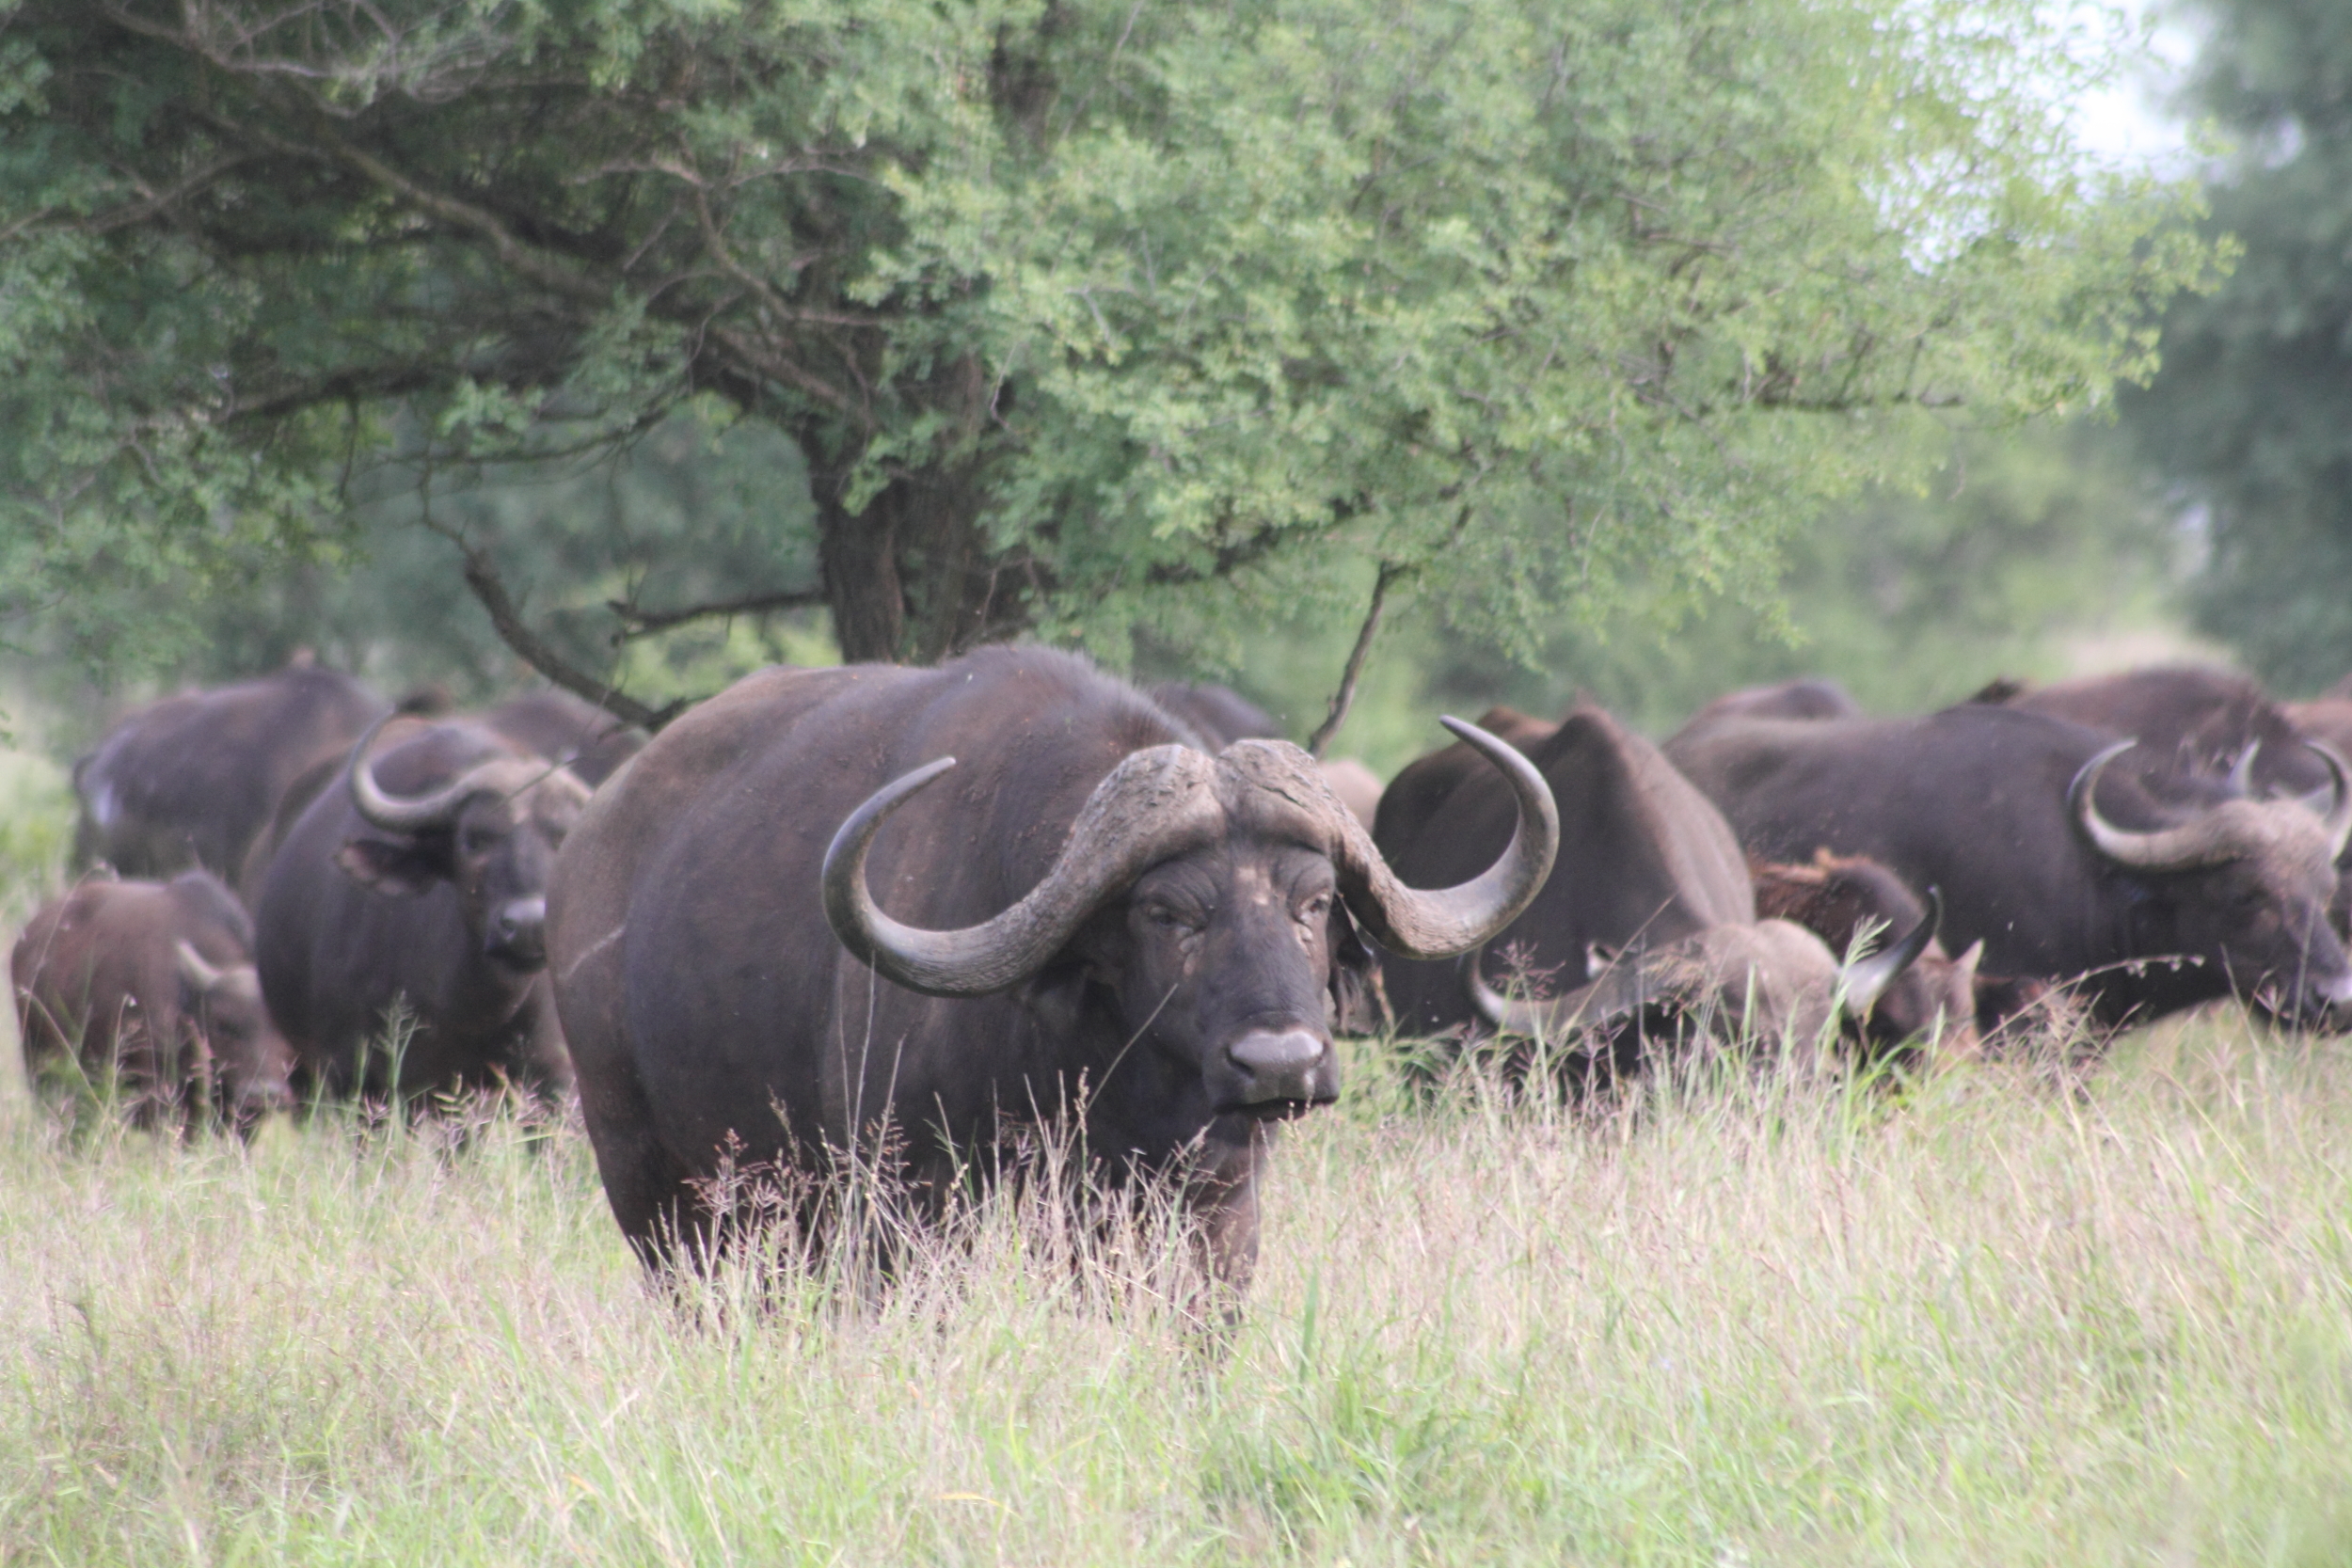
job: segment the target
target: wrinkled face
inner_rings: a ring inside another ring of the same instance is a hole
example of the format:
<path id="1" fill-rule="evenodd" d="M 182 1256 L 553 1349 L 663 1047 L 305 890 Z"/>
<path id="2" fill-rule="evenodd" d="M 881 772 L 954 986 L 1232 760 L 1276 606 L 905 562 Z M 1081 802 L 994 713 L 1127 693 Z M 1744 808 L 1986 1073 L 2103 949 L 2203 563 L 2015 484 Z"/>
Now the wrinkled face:
<path id="1" fill-rule="evenodd" d="M 196 1021 L 211 1056 L 217 1109 L 230 1121 L 244 1125 L 268 1112 L 292 1106 L 289 1076 L 293 1063 L 292 1051 L 268 1016 L 254 966 L 247 964 L 225 969 L 200 990 L 191 984 L 183 999 L 185 1011 Z"/>
<path id="2" fill-rule="evenodd" d="M 1112 985 L 1129 1035 L 1200 1073 L 1214 1111 L 1270 1117 L 1288 1116 L 1337 1098 L 1339 1073 L 1330 1033 L 1348 978 L 1342 971 L 1361 952 L 1338 896 L 1331 861 L 1319 851 L 1295 846 L 1236 841 L 1162 863 L 1134 886 L 1117 932 L 1097 961 L 1097 972 Z"/>
<path id="3" fill-rule="evenodd" d="M 586 801 L 586 789 L 568 774 L 558 770 L 513 797 L 485 791 L 468 799 L 446 826 L 414 833 L 394 833 L 372 827 L 363 829 L 340 852 L 337 863 L 350 875 L 378 893 L 413 896 L 444 880 L 459 890 L 468 927 L 485 958 L 521 974 L 544 967 L 545 893 L 556 852 Z"/>
<path id="4" fill-rule="evenodd" d="M 2337 882 L 2326 834 L 2315 817 L 2273 809 L 2247 830 L 2249 853 L 2217 865 L 2185 874 L 2179 895 L 2182 945 L 2191 951 L 2219 952 L 2237 989 L 2287 1018 L 2306 1018 L 2352 1002 L 2352 965 L 2327 915 Z"/>

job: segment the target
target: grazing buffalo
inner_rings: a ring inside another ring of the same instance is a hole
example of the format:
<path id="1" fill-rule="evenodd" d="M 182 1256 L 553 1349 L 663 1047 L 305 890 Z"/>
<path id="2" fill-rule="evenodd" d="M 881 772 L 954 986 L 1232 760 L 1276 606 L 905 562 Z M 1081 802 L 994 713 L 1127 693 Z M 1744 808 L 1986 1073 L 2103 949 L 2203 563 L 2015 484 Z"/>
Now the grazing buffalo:
<path id="1" fill-rule="evenodd" d="M 2352 800 L 2338 755 L 2316 752 L 2335 782 L 2324 813 L 2299 801 L 2248 800 L 2229 780 L 2195 773 L 2172 777 L 2160 795 L 2139 775 L 2107 766 L 2133 748 L 2104 732 L 2015 707 L 1965 704 L 1918 719 L 1810 721 L 1732 720 L 1690 727 L 1666 744 L 1669 757 L 1721 807 L 1748 850 L 1762 859 L 1802 862 L 1822 848 L 1881 860 L 1915 888 L 1941 887 L 1951 942 L 1984 943 L 1983 966 L 1998 974 L 2074 980 L 2101 1022 L 2144 1019 L 2233 993 L 2257 998 L 2289 1017 L 2311 1018 L 2352 997 L 2352 966 L 2325 916 L 2335 881 L 2332 862 L 2352 831 Z"/>
<path id="2" fill-rule="evenodd" d="M 667 727 L 592 803 L 566 846 L 550 890 L 550 969 L 603 1180 L 620 1227 L 649 1268 L 708 1254 L 734 1214 L 712 1196 L 724 1171 L 795 1173 L 813 1204 L 842 1156 L 884 1157 L 913 1200 L 935 1205 L 962 1177 L 993 1171 L 999 1143 L 1040 1122 L 1074 1130 L 1100 1182 L 1164 1172 L 1181 1177 L 1214 1277 L 1240 1289 L 1256 1255 L 1257 1186 L 1275 1122 L 1336 1096 L 1332 1024 L 1371 975 L 1358 922 L 1396 950 L 1434 957 L 1469 949 L 1513 917 L 1549 869 L 1557 825 L 1540 778 L 1500 741 L 1470 736 L 1508 778 L 1521 825 L 1489 868 L 1447 892 L 1405 890 L 1303 752 L 1281 741 L 1242 740 L 1213 754 L 1144 695 L 1073 657 L 1042 649 L 986 649 L 933 669 L 857 666 L 755 673 Z"/>
<path id="3" fill-rule="evenodd" d="M 26 1069 L 37 1079 L 55 1065 L 72 1063 L 92 1079 L 113 1078 L 136 1120 L 189 1126 L 214 1117 L 242 1129 L 287 1102 L 290 1053 L 264 1007 L 253 963 L 251 922 L 225 884 L 199 869 L 165 882 L 87 879 L 37 912 L 15 943 L 10 969 Z"/>
<path id="4" fill-rule="evenodd" d="M 1915 930 L 1930 915 L 1928 905 L 1887 867 L 1864 856 L 1836 856 L 1824 849 L 1804 864 L 1752 861 L 1750 867 L 1759 918 L 1788 920 L 1816 934 L 1834 953 L 1846 954 L 1866 935 Z M 1882 992 L 1863 1032 L 1869 1040 L 1883 1047 L 1934 1035 L 1946 1054 L 1971 1053 L 1985 1019 L 1976 980 L 1982 944 L 1973 945 L 1955 960 L 1937 941 L 1930 941 L 1915 964 Z"/>
<path id="5" fill-rule="evenodd" d="M 1283 738 L 1283 729 L 1271 716 L 1226 686 L 1214 684 L 1168 681 L 1151 686 L 1146 693 L 1155 705 L 1192 729 L 1213 750 L 1218 750 L 1245 738 Z"/>
<path id="6" fill-rule="evenodd" d="M 1830 1022 L 1841 984 L 1854 1015 L 1863 1015 L 1931 938 L 1931 921 L 1914 922 L 1885 958 L 1847 974 L 1819 937 L 1785 921 L 1759 921 L 1746 860 L 1723 816 L 1647 742 L 1587 702 L 1556 726 L 1512 725 L 1558 801 L 1563 837 L 1554 875 L 1502 940 L 1566 995 L 1559 1003 L 1534 1007 L 1502 1002 L 1473 964 L 1465 968 L 1393 956 L 1383 967 L 1389 997 L 1404 1029 L 1429 1034 L 1470 1024 L 1474 1015 L 1519 1033 L 1610 1024 L 1619 1069 L 1632 1065 L 1650 1024 L 1708 1012 L 1768 1037 L 1812 1040 Z M 1490 858 L 1509 830 L 1508 801 L 1480 776 L 1463 774 L 1449 749 L 1408 766 L 1384 799 L 1375 843 L 1407 883 L 1442 883 Z M 1392 806 L 1400 792 L 1435 775 L 1458 781 L 1418 819 Z M 1613 1027 L 1629 1020 L 1645 1024 L 1638 1032 Z"/>
<path id="7" fill-rule="evenodd" d="M 164 878 L 194 864 L 226 879 L 239 876 L 250 843 L 266 824 L 282 793 L 321 753 L 340 753 L 388 706 L 348 675 L 307 666 L 294 666 L 264 677 L 163 699 L 128 715 L 73 769 L 81 808 L 72 852 L 77 868 L 103 862 L 127 877 Z"/>
<path id="8" fill-rule="evenodd" d="M 294 1051 L 299 1082 L 331 1094 L 401 1095 L 510 1083 L 544 1092 L 561 1091 L 571 1078 L 543 975 L 545 895 L 550 863 L 589 792 L 568 770 L 474 722 L 452 721 L 421 726 L 372 756 L 381 723 L 353 747 L 337 787 L 320 793 L 292 824 L 259 881 L 255 910 L 260 974 L 270 1006 Z M 375 1049 L 396 1002 L 415 1025 L 395 1066 Z"/>

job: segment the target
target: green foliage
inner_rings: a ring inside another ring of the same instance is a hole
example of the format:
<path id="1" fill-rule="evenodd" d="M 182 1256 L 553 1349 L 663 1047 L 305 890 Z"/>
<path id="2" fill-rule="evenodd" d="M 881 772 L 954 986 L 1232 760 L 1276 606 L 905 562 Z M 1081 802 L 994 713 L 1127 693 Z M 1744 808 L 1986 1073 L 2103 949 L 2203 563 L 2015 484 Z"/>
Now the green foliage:
<path id="1" fill-rule="evenodd" d="M 2209 522 L 2213 559 L 2199 586 L 2196 610 L 2204 627 L 2233 642 L 2258 672 L 2289 689 L 2315 690 L 2352 669 L 2352 597 L 2341 590 L 2352 569 L 2352 101 L 2344 88 L 2352 68 L 2352 13 L 2326 0 L 2199 0 L 2211 24 L 2198 71 L 2197 98 L 2239 142 L 2238 156 L 2212 189 L 2211 231 L 2234 235 L 2245 250 L 2226 286 L 2208 298 L 2179 300 L 2166 321 L 2164 370 L 2147 390 L 2122 403 L 2153 464 L 2180 483 Z"/>
<path id="2" fill-rule="evenodd" d="M 815 577 L 813 520 L 800 452 L 771 425 L 724 420 L 723 410 L 686 408 L 616 449 L 562 460 L 435 467 L 429 474 L 414 455 L 373 472 L 356 497 L 347 535 L 332 559 L 287 569 L 264 551 L 239 554 L 240 579 L 193 608 L 197 645 L 181 674 L 213 680 L 277 667 L 302 647 L 391 691 L 431 682 L 469 702 L 511 687 L 525 674 L 462 583 L 459 549 L 446 532 L 484 542 L 508 581 L 527 586 L 524 610 L 574 664 L 653 701 L 708 692 L 759 664 L 832 658 L 815 610 L 697 622 L 658 636 L 633 637 L 610 606 L 617 603 L 653 611 L 802 588 Z"/>
<path id="3" fill-rule="evenodd" d="M 2149 363 L 2148 311 L 2210 256 L 2176 228 L 2183 193 L 2085 174 L 2046 104 L 2083 74 L 2039 8 L 1857 0 L 1263 0 L 1221 7 L 828 0 L 783 8 L 617 0 L 563 8 L 421 0 L 287 12 L 256 0 L 139 0 L 98 13 L 72 0 L 13 0 L 0 56 L 0 421 L 40 436 L 0 453 L 0 603 L 96 657 L 162 649 L 189 619 L 100 587 L 266 574 L 290 552 L 333 559 L 376 482 L 624 445 L 705 395 L 788 437 L 806 458 L 815 582 L 850 657 L 924 657 L 1026 629 L 1124 657 L 1134 634 L 1212 655 L 1264 623 L 1351 620 L 1357 562 L 1394 562 L 1455 630 L 1527 652 L 1564 603 L 1601 620 L 1631 604 L 1764 593 L 1780 548 L 1821 505 L 1886 467 L 1885 428 L 1920 407 L 1965 404 L 1983 417 L 2088 406 Z M 535 597 L 576 657 L 611 656 L 574 583 L 635 579 L 644 562 L 622 548 L 553 585 L 538 574 L 593 533 L 491 509 L 442 521 Z"/>
<path id="4" fill-rule="evenodd" d="M 76 809 L 65 771 L 38 754 L 0 745 L 0 928 L 11 932 L 55 888 L 63 868 Z"/>
<path id="5" fill-rule="evenodd" d="M 1678 616 L 1654 594 L 1637 594 L 1605 618 L 1556 608 L 1531 659 L 1516 659 L 1452 629 L 1425 604 L 1406 610 L 1384 635 L 1335 752 L 1360 755 L 1385 772 L 1445 741 L 1433 718 L 1443 710 L 1472 716 L 1499 700 L 1543 717 L 1558 716 L 1581 690 L 1652 734 L 1669 733 L 1704 702 L 1729 689 L 1803 675 L 1831 676 L 1876 712 L 1920 711 L 1956 700 L 2001 674 L 2046 680 L 2068 673 L 2084 641 L 2166 625 L 2182 576 L 2183 543 L 2171 511 L 2114 425 L 2093 420 L 1939 436 L 1923 483 L 1883 483 L 1824 515 L 1790 541 L 1776 573 L 1747 588 L 1767 608 L 1734 603 Z M 1228 676 L 1303 737 L 1322 717 L 1346 652 L 1346 634 L 1276 629 L 1243 641 Z"/>

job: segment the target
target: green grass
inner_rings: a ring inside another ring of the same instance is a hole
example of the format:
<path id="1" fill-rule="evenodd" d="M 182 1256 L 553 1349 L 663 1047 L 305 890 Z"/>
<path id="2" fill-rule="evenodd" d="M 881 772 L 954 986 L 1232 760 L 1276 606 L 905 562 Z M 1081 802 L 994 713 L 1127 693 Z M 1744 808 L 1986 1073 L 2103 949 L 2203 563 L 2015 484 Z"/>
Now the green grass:
<path id="1" fill-rule="evenodd" d="M 1660 1088 L 1600 1116 L 1518 1102 L 1468 1082 L 1429 1101 L 1406 1097 L 1382 1053 L 1361 1053 L 1345 1106 L 1292 1130 L 1269 1197 L 1265 1257 L 1246 1322 L 1220 1358 L 1152 1293 L 1153 1226 L 1077 1261 L 1052 1205 L 995 1205 L 880 1298 L 825 1281 L 724 1279 L 684 1307 L 646 1292 L 607 1214 L 579 1133 L 538 1144 L 498 1117 L 461 1130 L 274 1124 L 251 1146 L 55 1128 L 12 1089 L 0 1118 L 0 1560 L 10 1562 L 1016 1562 L 2336 1563 L 2352 1548 L 2352 1046 L 2265 1037 L 2229 1013 L 2146 1036 L 2079 1081 L 2023 1065 L 1968 1068 L 1899 1097 L 1765 1073 Z"/>
<path id="2" fill-rule="evenodd" d="M 1359 1049 L 1343 1107 L 1291 1129 L 1268 1195 L 1264 1259 L 1245 1323 L 1219 1355 L 1156 1292 L 1175 1246 L 1158 1215 L 1095 1245 L 1046 1201 L 991 1205 L 881 1295 L 832 1278 L 725 1276 L 683 1305 L 647 1291 L 605 1210 L 584 1138 L 492 1117 L 411 1129 L 336 1117 L 183 1144 L 85 1117 L 70 1129 L 32 1103 L 0 1047 L 0 1563 L 1251 1563 L 2336 1564 L 2352 1553 L 2352 1043 L 2270 1037 L 2225 1010 L 2138 1037 L 2079 1076 L 2026 1063 L 1975 1065 L 1898 1093 L 1759 1071 L 1654 1086 L 1600 1114 L 1522 1101 L 1469 1077 L 1433 1096 L 1406 1091 L 1393 1049 Z M 55 879 L 71 809 L 58 770 L 0 752 L 0 918 L 14 921 Z"/>

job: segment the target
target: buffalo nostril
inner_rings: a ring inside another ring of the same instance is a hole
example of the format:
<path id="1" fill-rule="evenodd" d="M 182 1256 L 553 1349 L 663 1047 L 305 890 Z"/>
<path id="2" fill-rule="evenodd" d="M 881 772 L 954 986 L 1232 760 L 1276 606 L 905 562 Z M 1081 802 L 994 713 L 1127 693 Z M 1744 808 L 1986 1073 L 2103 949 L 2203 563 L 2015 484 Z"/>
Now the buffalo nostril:
<path id="1" fill-rule="evenodd" d="M 1327 1047 L 1319 1037 L 1303 1030 L 1279 1032 L 1256 1031 L 1246 1035 L 1227 1048 L 1230 1059 L 1254 1079 L 1273 1079 L 1305 1074 L 1320 1062 Z"/>

